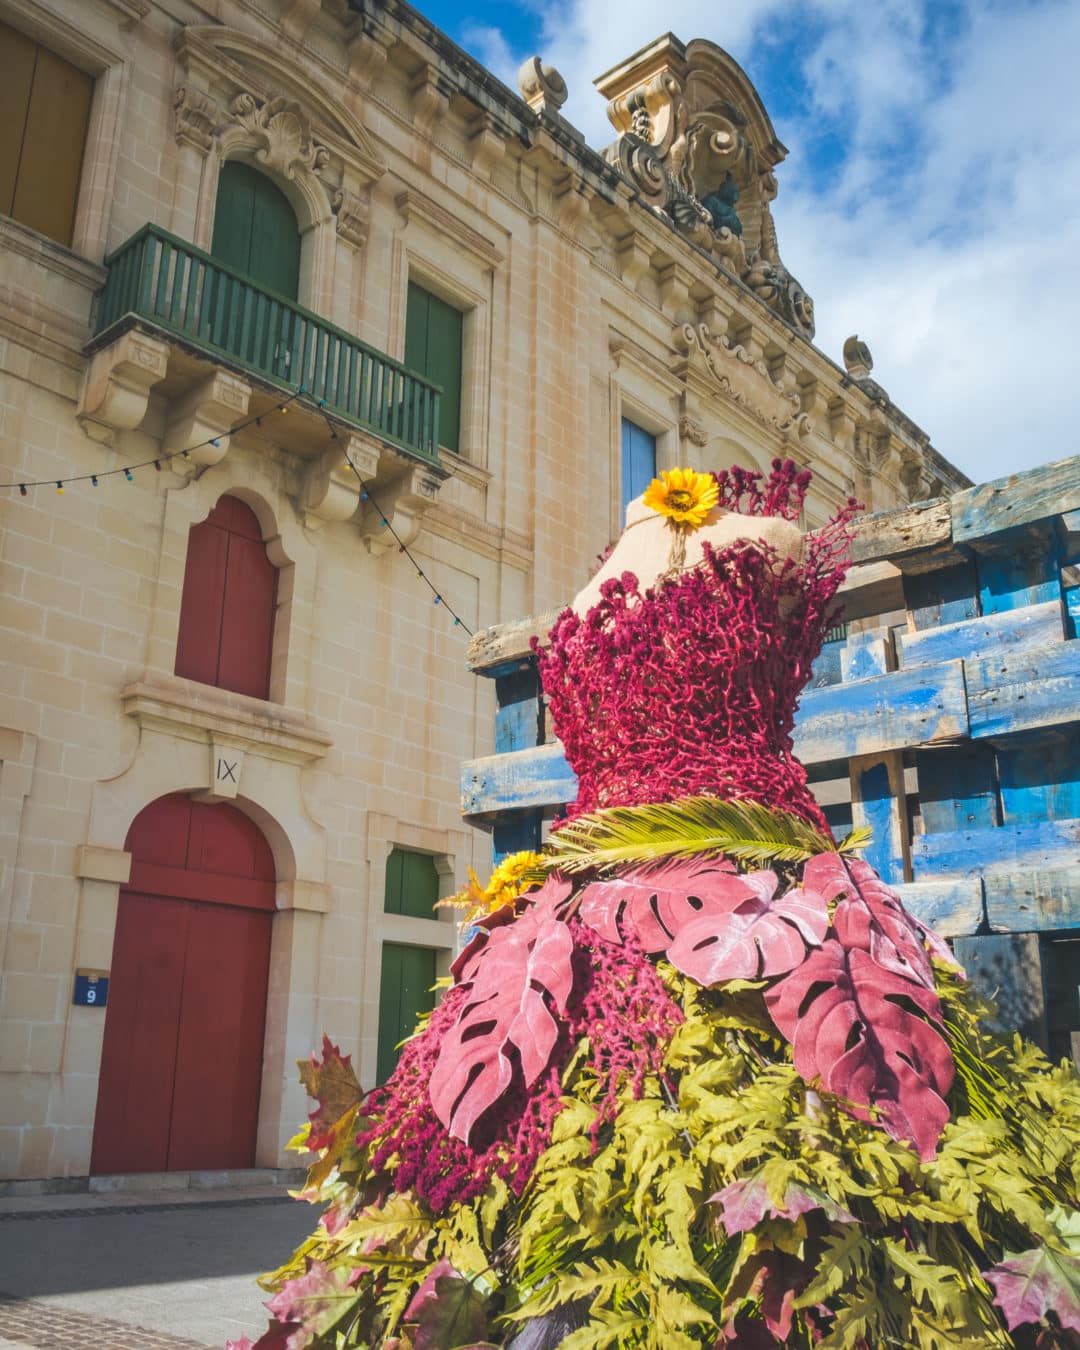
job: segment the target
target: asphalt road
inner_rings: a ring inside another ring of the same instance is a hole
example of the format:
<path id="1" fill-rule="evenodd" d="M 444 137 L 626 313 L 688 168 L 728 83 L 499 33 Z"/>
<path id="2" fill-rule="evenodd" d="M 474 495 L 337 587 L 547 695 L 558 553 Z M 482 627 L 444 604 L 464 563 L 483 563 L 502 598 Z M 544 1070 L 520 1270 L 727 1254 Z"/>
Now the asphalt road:
<path id="1" fill-rule="evenodd" d="M 0 1347 L 32 1347 L 41 1350 L 188 1350 L 194 1346 L 223 1346 L 227 1339 L 258 1335 L 266 1326 L 265 1293 L 254 1284 L 255 1276 L 278 1265 L 314 1227 L 318 1211 L 303 1203 L 266 1194 L 256 1197 L 166 1203 L 142 1197 L 104 1207 L 64 1208 L 56 1204 L 0 1209 Z"/>

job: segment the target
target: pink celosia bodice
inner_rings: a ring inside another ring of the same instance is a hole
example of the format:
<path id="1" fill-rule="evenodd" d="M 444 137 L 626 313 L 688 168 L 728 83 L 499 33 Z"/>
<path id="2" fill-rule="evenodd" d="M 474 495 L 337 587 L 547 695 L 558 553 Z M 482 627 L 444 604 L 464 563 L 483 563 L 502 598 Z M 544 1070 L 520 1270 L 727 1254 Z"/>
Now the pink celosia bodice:
<path id="1" fill-rule="evenodd" d="M 797 702 L 829 626 L 837 620 L 836 593 L 842 579 L 852 503 L 828 527 L 807 538 L 801 562 L 780 557 L 770 544 L 743 539 L 719 551 L 706 545 L 702 563 L 641 593 L 632 572 L 604 582 L 600 599 L 583 618 L 570 609 L 562 612 L 538 661 L 554 727 L 578 780 L 578 796 L 568 816 L 606 807 L 666 801 L 693 794 L 752 800 L 793 812 L 827 829 L 806 782 L 806 772 L 793 753 L 792 733 Z M 790 461 L 775 461 L 769 479 L 737 469 L 717 475 L 722 507 L 745 514 L 797 519 L 810 478 Z"/>

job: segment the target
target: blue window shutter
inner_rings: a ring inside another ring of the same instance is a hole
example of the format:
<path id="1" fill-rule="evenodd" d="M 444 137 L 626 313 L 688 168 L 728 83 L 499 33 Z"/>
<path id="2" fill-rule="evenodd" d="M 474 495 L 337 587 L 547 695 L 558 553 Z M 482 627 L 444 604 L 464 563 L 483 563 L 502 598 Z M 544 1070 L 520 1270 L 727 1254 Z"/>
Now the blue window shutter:
<path id="1" fill-rule="evenodd" d="M 624 512 L 629 502 L 642 494 L 656 474 L 656 438 L 626 418 L 622 418 L 622 507 Z"/>

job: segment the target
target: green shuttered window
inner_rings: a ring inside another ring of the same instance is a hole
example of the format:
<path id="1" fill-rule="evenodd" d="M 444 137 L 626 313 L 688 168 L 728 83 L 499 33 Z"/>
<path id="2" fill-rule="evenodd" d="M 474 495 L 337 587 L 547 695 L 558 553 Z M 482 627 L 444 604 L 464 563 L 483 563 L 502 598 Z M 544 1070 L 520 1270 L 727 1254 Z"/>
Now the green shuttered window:
<path id="1" fill-rule="evenodd" d="M 212 254 L 222 262 L 245 275 L 264 288 L 293 301 L 298 300 L 300 257 L 300 236 L 296 216 L 285 194 L 266 176 L 247 164 L 228 160 L 221 168 L 216 202 Z"/>
<path id="2" fill-rule="evenodd" d="M 411 281 L 408 286 L 404 365 L 442 387 L 440 410 L 440 444 L 456 454 L 460 449 L 463 313 L 447 303 Z"/>
<path id="3" fill-rule="evenodd" d="M 386 1081 L 397 1063 L 399 1043 L 413 1032 L 419 1016 L 435 1007 L 435 996 L 432 989 L 437 974 L 435 949 L 384 942 L 382 949 L 379 1007 L 378 1050 L 378 1082 Z M 439 895 L 439 878 L 433 859 L 428 855 L 395 847 L 387 861 L 384 909 L 386 913 L 430 920 L 436 917 L 434 907 Z"/>
<path id="4" fill-rule="evenodd" d="M 0 184 L 0 211 L 66 246 L 71 244 L 94 78 L 16 30 L 0 22 Z"/>

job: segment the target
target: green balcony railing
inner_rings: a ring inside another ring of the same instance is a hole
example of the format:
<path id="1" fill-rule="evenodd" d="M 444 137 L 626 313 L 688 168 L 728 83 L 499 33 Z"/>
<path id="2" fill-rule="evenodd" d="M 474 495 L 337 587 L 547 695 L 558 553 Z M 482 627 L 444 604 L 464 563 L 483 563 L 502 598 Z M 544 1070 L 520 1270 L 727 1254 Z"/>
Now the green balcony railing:
<path id="1" fill-rule="evenodd" d="M 201 250 L 154 226 L 146 225 L 107 258 L 108 276 L 98 300 L 95 333 L 99 337 L 127 315 L 134 315 L 206 351 L 295 391 L 300 386 L 312 401 L 348 421 L 437 464 L 440 388 L 301 306 L 260 286 Z"/>

